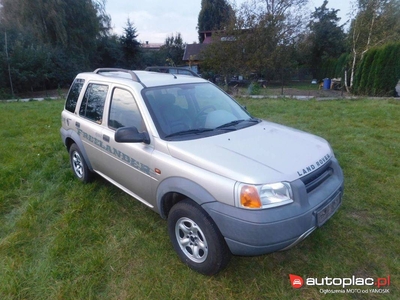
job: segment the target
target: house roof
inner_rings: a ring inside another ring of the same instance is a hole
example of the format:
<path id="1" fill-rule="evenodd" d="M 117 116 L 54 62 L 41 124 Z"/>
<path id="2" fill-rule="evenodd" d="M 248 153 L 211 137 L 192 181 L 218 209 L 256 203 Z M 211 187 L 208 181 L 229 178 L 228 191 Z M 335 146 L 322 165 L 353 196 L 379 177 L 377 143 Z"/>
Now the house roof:
<path id="1" fill-rule="evenodd" d="M 149 43 L 147 40 L 146 42 L 141 44 L 142 48 L 150 50 L 158 50 L 164 45 L 161 43 Z"/>
<path id="2" fill-rule="evenodd" d="M 202 54 L 200 53 L 209 45 L 207 44 L 187 44 L 185 50 L 183 58 L 184 61 L 197 60 L 202 60 L 203 58 Z"/>

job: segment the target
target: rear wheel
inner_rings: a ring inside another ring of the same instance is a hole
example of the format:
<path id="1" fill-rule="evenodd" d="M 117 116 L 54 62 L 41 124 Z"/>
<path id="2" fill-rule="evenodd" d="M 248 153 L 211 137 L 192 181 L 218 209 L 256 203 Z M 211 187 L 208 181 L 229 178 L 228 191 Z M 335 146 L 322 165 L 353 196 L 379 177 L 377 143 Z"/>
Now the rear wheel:
<path id="1" fill-rule="evenodd" d="M 216 225 L 207 213 L 197 204 L 189 199 L 185 199 L 173 206 L 169 214 L 168 221 L 168 229 L 171 241 L 181 260 L 192 269 L 205 275 L 212 275 L 217 273 L 224 268 L 225 268 L 229 261 L 231 256 L 229 249 L 224 239 Z"/>
<path id="2" fill-rule="evenodd" d="M 86 183 L 91 181 L 93 178 L 93 172 L 90 171 L 86 162 L 79 148 L 76 144 L 72 144 L 69 151 L 71 167 L 74 174 L 79 180 Z"/>

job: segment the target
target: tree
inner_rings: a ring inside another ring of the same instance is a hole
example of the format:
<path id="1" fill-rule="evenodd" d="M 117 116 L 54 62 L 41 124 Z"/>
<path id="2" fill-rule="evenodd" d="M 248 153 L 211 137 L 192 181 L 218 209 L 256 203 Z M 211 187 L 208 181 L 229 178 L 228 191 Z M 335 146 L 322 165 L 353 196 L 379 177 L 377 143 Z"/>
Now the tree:
<path id="1" fill-rule="evenodd" d="M 352 57 L 350 81 L 350 88 L 352 88 L 357 70 L 357 66 L 360 61 L 363 61 L 364 56 L 371 48 L 382 45 L 400 38 L 400 2 L 397 0 L 358 0 L 357 5 L 353 13 L 354 17 L 352 20 L 350 31 Z"/>
<path id="2" fill-rule="evenodd" d="M 124 65 L 124 57 L 120 40 L 120 37 L 117 35 L 105 35 L 98 38 L 97 43 L 97 52 L 96 50 L 97 56 L 94 62 L 94 68 L 107 67 L 118 67 L 122 68 Z"/>
<path id="3" fill-rule="evenodd" d="M 160 51 L 163 56 L 165 57 L 164 61 L 171 65 L 175 66 L 180 65 L 184 62 L 182 61 L 185 49 L 185 45 L 182 38 L 180 33 L 177 33 L 175 37 L 172 33 L 172 35 L 167 37 L 165 40 L 165 44 L 161 47 Z"/>
<path id="4" fill-rule="evenodd" d="M 127 25 L 124 29 L 124 34 L 120 38 L 122 49 L 124 56 L 124 63 L 126 68 L 131 69 L 135 69 L 139 61 L 140 53 L 141 53 L 140 44 L 137 40 L 138 35 L 137 30 L 133 25 L 129 18 L 127 21 Z"/>
<path id="5" fill-rule="evenodd" d="M 388 43 L 383 46 L 371 48 L 364 56 L 357 68 L 357 73 L 354 79 L 354 83 L 352 91 L 356 94 L 361 94 L 373 96 L 395 96 L 395 87 L 399 80 L 400 76 L 400 43 Z"/>
<path id="6" fill-rule="evenodd" d="M 229 77 L 240 74 L 244 63 L 244 51 L 245 47 L 242 40 L 239 35 L 235 37 L 232 32 L 226 31 L 226 36 L 222 33 L 216 33 L 214 37 L 214 42 L 206 46 L 208 47 L 201 53 L 204 57 L 204 61 L 202 65 L 203 70 L 211 74 L 215 73 L 221 75 L 224 80 L 226 88 L 227 86 Z M 227 36 L 231 38 L 224 39 Z"/>
<path id="7" fill-rule="evenodd" d="M 345 52 L 345 34 L 343 30 L 343 25 L 339 27 L 338 23 L 341 19 L 337 16 L 338 10 L 326 8 L 329 1 L 325 0 L 321 7 L 315 8 L 315 10 L 311 16 L 311 20 L 308 26 L 310 30 L 310 58 L 309 62 L 312 67 L 313 78 L 321 78 L 321 74 L 318 74 L 318 69 L 321 69 L 323 61 L 332 58 L 336 59 Z"/>
<path id="8" fill-rule="evenodd" d="M 97 53 L 99 40 L 109 35 L 110 23 L 110 18 L 105 11 L 104 0 L 38 0 L 34 1 L 18 0 L 0 0 L 0 32 L 7 32 L 10 58 L 10 65 L 11 75 L 15 80 L 17 89 L 21 92 L 25 89 L 53 88 L 71 82 L 76 73 L 92 69 L 98 57 Z"/>
<path id="9" fill-rule="evenodd" d="M 225 28 L 229 24 L 230 20 L 234 15 L 234 12 L 230 4 L 225 0 L 202 0 L 201 5 L 201 10 L 198 17 L 198 26 L 199 40 L 201 44 L 205 37 L 200 33 L 203 31 L 212 31 L 221 30 Z"/>
<path id="10" fill-rule="evenodd" d="M 54 46 L 61 46 L 72 49 L 95 49 L 96 39 L 101 32 L 108 31 L 110 18 L 106 15 L 103 2 L 94 0 L 82 0 L 76 1 L 64 0 L 37 0 L 33 1 L 17 0 L 1 0 L 2 7 L 1 20 L 8 29 L 13 28 L 19 31 L 32 35 L 38 44 L 50 44 Z"/>
<path id="11" fill-rule="evenodd" d="M 220 70 L 228 70 L 226 64 L 229 64 L 230 73 L 234 67 L 236 74 L 241 74 L 243 75 L 252 73 L 265 78 L 274 79 L 274 77 L 281 79 L 283 74 L 282 71 L 293 65 L 293 55 L 294 45 L 299 34 L 304 27 L 302 15 L 303 8 L 307 0 L 255 0 L 243 4 L 236 12 L 236 16 L 223 32 L 216 36 L 212 44 L 205 52 L 206 60 L 212 58 L 216 66 L 221 66 Z M 225 51 L 219 51 L 222 47 Z"/>

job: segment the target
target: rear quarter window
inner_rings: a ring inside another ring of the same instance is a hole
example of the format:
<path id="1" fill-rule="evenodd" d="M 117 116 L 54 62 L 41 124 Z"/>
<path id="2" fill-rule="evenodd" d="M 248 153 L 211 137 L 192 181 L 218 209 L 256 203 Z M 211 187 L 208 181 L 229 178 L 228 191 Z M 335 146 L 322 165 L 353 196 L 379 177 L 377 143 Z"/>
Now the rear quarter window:
<path id="1" fill-rule="evenodd" d="M 69 91 L 66 102 L 65 107 L 65 109 L 73 113 L 74 112 L 75 112 L 76 107 L 80 93 L 85 82 L 85 80 L 83 79 L 75 79 Z"/>

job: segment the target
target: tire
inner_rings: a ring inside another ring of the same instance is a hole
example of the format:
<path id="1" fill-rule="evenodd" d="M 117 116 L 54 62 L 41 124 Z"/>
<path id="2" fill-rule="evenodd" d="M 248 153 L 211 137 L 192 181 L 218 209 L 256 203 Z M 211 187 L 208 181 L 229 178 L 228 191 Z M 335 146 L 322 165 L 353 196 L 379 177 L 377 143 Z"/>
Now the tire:
<path id="1" fill-rule="evenodd" d="M 189 199 L 185 199 L 173 206 L 168 217 L 168 230 L 171 241 L 175 250 L 182 261 L 192 269 L 204 275 L 214 275 L 226 267 L 231 257 L 231 253 L 224 239 L 216 225 L 209 215 L 197 204 Z"/>
<path id="2" fill-rule="evenodd" d="M 94 173 L 90 171 L 86 162 L 81 152 L 76 144 L 72 144 L 69 151 L 71 168 L 75 176 L 81 181 L 85 183 L 86 183 L 90 182 L 93 178 Z"/>

